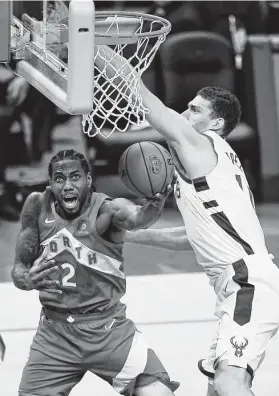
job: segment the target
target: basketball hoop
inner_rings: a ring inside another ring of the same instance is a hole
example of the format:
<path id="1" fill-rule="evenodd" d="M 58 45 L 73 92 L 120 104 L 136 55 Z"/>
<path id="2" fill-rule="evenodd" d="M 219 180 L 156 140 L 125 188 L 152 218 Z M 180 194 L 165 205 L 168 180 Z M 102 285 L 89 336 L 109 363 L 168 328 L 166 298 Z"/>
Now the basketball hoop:
<path id="1" fill-rule="evenodd" d="M 143 123 L 149 110 L 144 106 L 140 91 L 140 81 L 143 73 L 150 65 L 160 45 L 165 39 L 171 28 L 171 23 L 160 17 L 136 12 L 116 11 L 101 11 L 95 12 L 92 0 L 71 0 L 68 13 L 62 14 L 62 8 L 58 9 L 55 17 L 50 17 L 47 12 L 47 1 L 43 1 L 43 20 L 38 21 L 35 17 L 26 14 L 22 14 L 21 21 L 13 16 L 11 24 L 11 51 L 16 61 L 16 67 L 15 71 L 58 106 L 69 114 L 82 114 L 82 126 L 84 133 L 91 137 L 99 134 L 107 138 L 116 130 L 125 132 L 131 124 L 139 126 Z M 121 57 L 121 66 L 119 70 L 115 69 L 113 60 L 114 56 Z M 108 56 L 105 46 L 109 46 L 112 50 L 112 56 Z M 96 58 L 102 62 L 102 68 L 97 68 Z M 55 3 L 61 6 L 60 2 Z"/>
<path id="2" fill-rule="evenodd" d="M 104 68 L 101 70 L 94 64 L 94 83 L 93 110 L 89 113 L 83 115 L 82 125 L 84 133 L 91 137 L 100 134 L 107 139 L 115 130 L 125 132 L 131 124 L 138 126 L 145 122 L 145 117 L 149 110 L 144 106 L 140 92 L 140 80 L 144 71 L 148 68 L 161 44 L 165 39 L 171 28 L 171 23 L 160 17 L 141 13 L 120 11 L 114 12 L 101 11 L 96 13 L 95 18 L 95 47 L 94 60 L 98 56 L 102 58 L 105 64 Z M 108 76 L 107 71 L 108 67 L 113 67 L 109 59 L 106 59 L 106 54 L 102 47 L 104 45 L 111 45 L 116 55 L 123 57 L 124 63 L 120 70 L 115 70 L 115 75 L 113 79 Z M 116 86 L 113 82 L 116 76 L 121 77 L 122 83 Z M 108 133 L 103 133 L 102 130 L 109 123 L 112 130 Z M 127 76 L 123 71 L 128 67 L 131 72 Z M 124 121 L 124 126 L 120 124 Z"/>

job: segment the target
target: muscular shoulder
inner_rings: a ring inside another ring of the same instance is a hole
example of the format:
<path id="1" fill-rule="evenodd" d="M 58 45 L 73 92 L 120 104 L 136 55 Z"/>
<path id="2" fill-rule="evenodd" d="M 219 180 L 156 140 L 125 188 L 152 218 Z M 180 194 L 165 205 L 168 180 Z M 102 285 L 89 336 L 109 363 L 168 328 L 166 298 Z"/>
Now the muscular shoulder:
<path id="1" fill-rule="evenodd" d="M 22 226 L 24 227 L 29 226 L 37 222 L 42 208 L 42 204 L 44 199 L 45 193 L 33 192 L 27 198 L 23 206 L 21 217 Z"/>
<path id="2" fill-rule="evenodd" d="M 26 209 L 32 209 L 36 211 L 39 210 L 41 210 L 42 205 L 45 195 L 45 191 L 44 193 L 36 192 L 32 192 L 27 198 L 26 200 L 23 208 Z"/>

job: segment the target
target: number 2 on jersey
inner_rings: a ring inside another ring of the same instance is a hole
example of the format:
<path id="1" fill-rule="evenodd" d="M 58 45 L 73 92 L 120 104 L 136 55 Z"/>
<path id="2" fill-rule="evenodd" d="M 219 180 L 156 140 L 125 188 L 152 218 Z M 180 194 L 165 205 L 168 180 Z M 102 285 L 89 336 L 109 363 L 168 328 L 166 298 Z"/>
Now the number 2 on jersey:
<path id="1" fill-rule="evenodd" d="M 76 287 L 76 283 L 74 282 L 70 282 L 70 281 L 75 275 L 75 269 L 73 265 L 69 263 L 64 263 L 60 266 L 64 269 L 68 269 L 69 270 L 62 278 L 62 285 L 66 287 Z"/>

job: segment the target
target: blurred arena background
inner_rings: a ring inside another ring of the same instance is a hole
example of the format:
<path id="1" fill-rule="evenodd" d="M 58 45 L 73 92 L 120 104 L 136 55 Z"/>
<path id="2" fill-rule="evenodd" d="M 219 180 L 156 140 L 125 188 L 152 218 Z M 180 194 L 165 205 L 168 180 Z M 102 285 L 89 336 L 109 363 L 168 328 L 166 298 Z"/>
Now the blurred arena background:
<path id="1" fill-rule="evenodd" d="M 237 94 L 243 108 L 242 121 L 228 140 L 241 159 L 252 188 L 270 252 L 275 256 L 275 262 L 279 264 L 279 30 L 279 1 L 95 1 L 96 9 L 109 9 L 136 10 L 161 16 L 172 22 L 172 30 L 143 77 L 146 85 L 170 107 L 182 112 L 198 89 L 206 85 L 216 85 L 229 88 Z M 137 200 L 117 178 L 117 164 L 122 153 L 132 143 L 143 140 L 151 140 L 164 144 L 159 134 L 146 124 L 139 128 L 132 127 L 125 133 L 115 132 L 108 140 L 100 137 L 89 138 L 82 133 L 79 116 L 68 116 L 31 87 L 27 88 L 22 103 L 14 107 L 7 103 L 7 90 L 12 78 L 5 66 L 0 64 L 0 253 L 2 258 L 0 268 L 0 294 L 3 305 L 1 311 L 0 330 L 7 345 L 7 358 L 0 368 L 0 380 L 3 396 L 16 395 L 21 373 L 38 320 L 39 306 L 36 292 L 23 292 L 12 286 L 10 274 L 13 262 L 15 240 L 19 229 L 19 215 L 25 199 L 31 191 L 44 189 L 47 183 L 47 166 L 52 155 L 60 149 L 73 148 L 84 153 L 89 160 L 97 189 L 113 197 L 122 196 Z M 214 296 L 205 276 L 197 265 L 192 253 L 176 252 L 130 245 L 125 246 L 125 261 L 128 289 L 126 299 L 129 313 L 154 347 L 174 379 L 182 382 L 177 395 L 205 395 L 206 381 L 198 371 L 196 361 L 206 353 L 214 327 Z M 279 388 L 278 371 L 279 345 L 277 335 L 270 344 L 266 360 L 255 381 L 255 393 L 276 396 Z M 89 395 L 96 392 L 115 393 L 90 374 L 73 390 L 73 395 Z M 181 225 L 182 221 L 171 196 L 162 217 L 153 227 L 159 228 Z M 39 1 L 24 1 L 25 7 L 38 7 Z"/>

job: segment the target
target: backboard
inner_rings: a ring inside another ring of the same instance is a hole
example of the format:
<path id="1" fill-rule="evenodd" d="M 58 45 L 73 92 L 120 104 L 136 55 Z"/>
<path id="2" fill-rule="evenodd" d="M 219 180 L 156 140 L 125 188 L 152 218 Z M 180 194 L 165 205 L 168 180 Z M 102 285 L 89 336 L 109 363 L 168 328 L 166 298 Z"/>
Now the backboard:
<path id="1" fill-rule="evenodd" d="M 140 126 L 149 110 L 144 106 L 140 90 L 140 82 L 142 74 L 150 65 L 159 47 L 172 27 L 168 21 L 160 17 L 136 12 L 111 10 L 95 12 L 93 0 L 44 1 L 13 1 L 11 16 L 6 16 L 12 25 L 9 41 L 13 71 L 23 77 L 60 108 L 70 114 L 83 114 L 82 124 L 84 132 L 91 136 L 101 132 L 107 122 L 112 126 L 111 133 L 116 129 L 124 131 L 132 124 Z M 3 57 L 5 61 L 9 51 L 6 47 Z M 120 66 L 115 64 L 115 59 L 121 59 Z M 126 120 L 125 125 L 121 127 L 122 119 Z"/>
<path id="2" fill-rule="evenodd" d="M 11 2 L 7 0 L 8 1 L 0 1 L 0 38 L 1 42 L 0 49 L 0 62 L 9 62 L 10 60 L 10 34 L 11 6 Z"/>
<path id="3" fill-rule="evenodd" d="M 14 1 L 12 7 L 11 36 L 11 49 L 12 57 L 16 62 L 15 72 L 23 77 L 59 107 L 70 114 L 83 114 L 91 111 L 93 100 L 93 77 L 94 69 L 93 65 L 94 47 L 94 4 L 92 0 L 73 0 L 69 2 L 44 0 L 46 1 Z M 62 22 L 67 19 L 67 23 Z"/>

